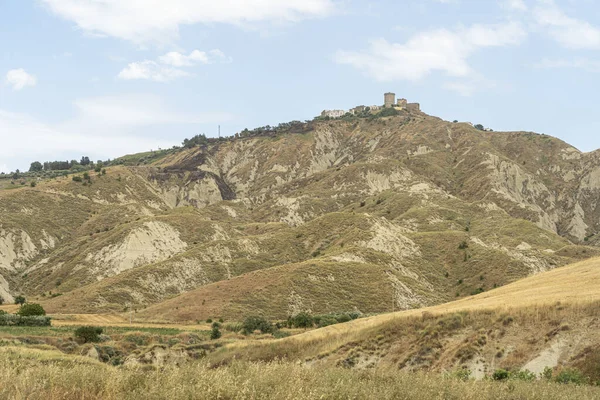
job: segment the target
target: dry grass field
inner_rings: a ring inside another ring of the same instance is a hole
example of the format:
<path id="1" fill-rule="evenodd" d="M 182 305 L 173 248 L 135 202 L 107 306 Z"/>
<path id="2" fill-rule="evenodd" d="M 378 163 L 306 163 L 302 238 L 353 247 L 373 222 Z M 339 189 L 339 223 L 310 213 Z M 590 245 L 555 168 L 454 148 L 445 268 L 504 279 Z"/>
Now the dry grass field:
<path id="1" fill-rule="evenodd" d="M 382 399 L 505 400 L 565 400 L 569 399 L 592 400 L 600 397 L 600 387 L 564 385 L 542 381 L 538 382 L 466 382 L 452 377 L 429 374 L 412 374 L 389 370 L 354 371 L 336 368 L 330 369 L 311 368 L 293 363 L 276 362 L 272 363 L 255 363 L 235 362 L 227 367 L 213 368 L 207 363 L 199 362 L 180 367 L 168 367 L 160 369 L 136 368 L 115 368 L 81 357 L 66 356 L 57 352 L 7 347 L 0 349 L 0 398 L 20 400 L 73 400 L 77 399 L 100 400 L 142 399 L 147 400 L 174 399 Z"/>

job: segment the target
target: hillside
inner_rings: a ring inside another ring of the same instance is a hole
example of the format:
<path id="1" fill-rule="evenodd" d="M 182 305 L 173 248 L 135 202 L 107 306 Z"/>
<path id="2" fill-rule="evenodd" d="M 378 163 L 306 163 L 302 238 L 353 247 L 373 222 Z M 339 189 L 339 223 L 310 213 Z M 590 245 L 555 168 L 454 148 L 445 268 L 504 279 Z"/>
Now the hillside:
<path id="1" fill-rule="evenodd" d="M 119 312 L 130 306 L 139 309 L 168 300 L 158 310 L 145 312 L 146 318 L 187 321 L 213 316 L 238 318 L 250 312 L 281 318 L 299 311 L 325 312 L 357 310 L 368 314 L 434 305 L 502 286 L 518 279 L 596 255 L 599 212 L 596 207 L 600 178 L 598 152 L 585 154 L 553 137 L 521 132 L 481 132 L 468 124 L 450 123 L 417 111 L 384 118 L 349 118 L 304 124 L 303 129 L 217 141 L 156 155 L 127 156 L 127 165 L 108 167 L 105 175 L 92 173 L 90 184 L 73 181 L 70 176 L 40 182 L 35 186 L 0 191 L 0 295 L 9 301 L 19 293 L 42 302 L 51 312 Z"/>
<path id="2" fill-rule="evenodd" d="M 451 371 L 463 369 L 470 371 L 472 377 L 480 378 L 500 368 L 512 371 L 527 370 L 539 376 L 547 367 L 552 369 L 577 368 L 596 382 L 600 382 L 600 342 L 598 313 L 600 309 L 600 257 L 539 274 L 476 296 L 428 308 L 380 315 L 322 328 L 280 340 L 236 342 L 209 355 L 213 363 L 226 363 L 232 358 L 251 360 L 269 360 L 283 358 L 293 361 L 301 360 L 311 365 L 357 368 L 391 367 L 408 371 Z"/>

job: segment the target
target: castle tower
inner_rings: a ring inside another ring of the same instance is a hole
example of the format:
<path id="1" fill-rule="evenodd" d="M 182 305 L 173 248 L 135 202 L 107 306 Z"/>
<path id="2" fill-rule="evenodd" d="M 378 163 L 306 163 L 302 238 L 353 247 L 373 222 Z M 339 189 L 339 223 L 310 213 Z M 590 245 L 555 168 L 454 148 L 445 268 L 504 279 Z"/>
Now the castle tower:
<path id="1" fill-rule="evenodd" d="M 396 101 L 396 97 L 395 93 L 394 93 L 389 92 L 384 94 L 384 104 L 385 108 L 392 108 Z"/>
<path id="2" fill-rule="evenodd" d="M 397 100 L 397 106 L 402 107 L 400 108 L 406 109 L 407 107 L 407 99 L 402 98 Z"/>

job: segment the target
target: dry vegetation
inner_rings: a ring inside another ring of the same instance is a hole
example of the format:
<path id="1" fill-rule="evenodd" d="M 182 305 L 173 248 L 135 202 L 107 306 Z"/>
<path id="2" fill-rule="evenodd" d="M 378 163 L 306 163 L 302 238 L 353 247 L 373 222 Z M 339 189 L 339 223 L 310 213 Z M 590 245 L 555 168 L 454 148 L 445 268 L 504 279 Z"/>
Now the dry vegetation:
<path id="1" fill-rule="evenodd" d="M 236 362 L 226 367 L 214 369 L 202 361 L 179 368 L 168 367 L 160 370 L 150 370 L 146 368 L 118 369 L 77 357 L 68 357 L 56 352 L 7 348 L 0 348 L 0 397 L 13 399 L 48 400 L 93 399 L 111 400 L 116 399 L 188 399 L 192 398 L 227 399 L 335 399 L 362 398 L 393 399 L 452 399 L 461 400 L 498 399 L 559 400 L 566 399 L 591 400 L 600 397 L 600 389 L 595 387 L 566 385 L 544 382 L 511 382 L 507 383 L 487 382 L 474 383 L 437 375 L 411 374 L 390 370 L 353 371 L 336 368 L 328 369 L 310 368 L 296 364 L 276 362 L 267 364 Z"/>

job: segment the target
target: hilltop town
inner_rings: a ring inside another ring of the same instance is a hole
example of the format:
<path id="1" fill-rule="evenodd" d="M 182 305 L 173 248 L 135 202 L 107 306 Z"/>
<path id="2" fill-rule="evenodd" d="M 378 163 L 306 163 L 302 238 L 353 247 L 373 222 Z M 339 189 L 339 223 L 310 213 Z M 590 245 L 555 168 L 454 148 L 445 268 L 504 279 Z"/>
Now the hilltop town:
<path id="1" fill-rule="evenodd" d="M 420 111 L 420 103 L 408 103 L 407 99 L 401 98 L 396 99 L 396 93 L 389 92 L 384 94 L 384 105 L 373 105 L 369 106 L 361 105 L 355 107 L 348 110 L 335 109 L 333 110 L 323 110 L 320 117 L 339 118 L 347 114 L 355 115 L 363 113 L 377 113 L 386 108 L 391 109 L 414 111 Z"/>

